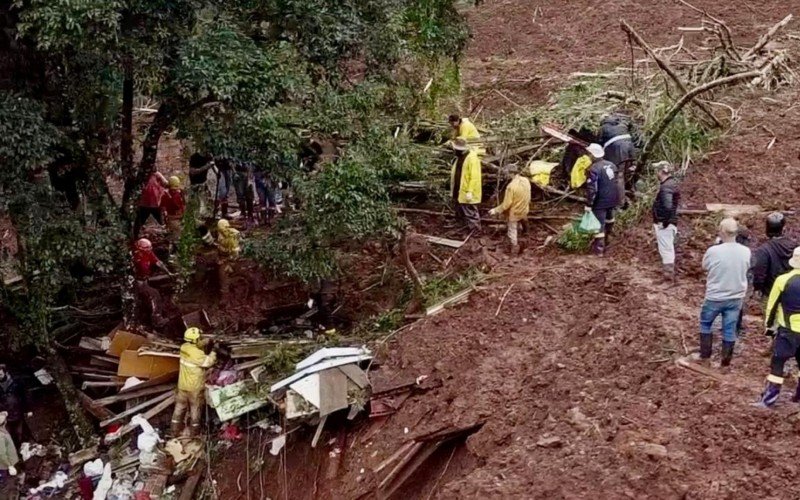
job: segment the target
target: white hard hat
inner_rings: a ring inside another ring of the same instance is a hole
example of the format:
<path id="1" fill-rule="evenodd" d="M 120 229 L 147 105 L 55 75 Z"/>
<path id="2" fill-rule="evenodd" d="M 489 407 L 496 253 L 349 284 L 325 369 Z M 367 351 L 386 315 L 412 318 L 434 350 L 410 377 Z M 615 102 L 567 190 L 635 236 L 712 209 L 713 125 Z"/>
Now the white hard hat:
<path id="1" fill-rule="evenodd" d="M 598 159 L 602 159 L 604 156 L 604 150 L 602 146 L 595 143 L 591 143 L 586 149 L 594 158 Z"/>

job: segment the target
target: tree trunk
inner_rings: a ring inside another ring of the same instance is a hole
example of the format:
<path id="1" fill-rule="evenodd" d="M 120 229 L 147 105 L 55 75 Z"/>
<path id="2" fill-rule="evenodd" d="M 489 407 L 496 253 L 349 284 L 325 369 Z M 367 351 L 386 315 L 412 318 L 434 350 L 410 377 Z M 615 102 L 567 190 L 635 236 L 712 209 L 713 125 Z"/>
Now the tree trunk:
<path id="1" fill-rule="evenodd" d="M 123 82 L 122 96 L 121 127 L 120 161 L 123 178 L 127 180 L 134 177 L 133 162 L 133 113 L 134 87 L 133 72 L 129 61 L 125 68 L 125 74 Z"/>
<path id="2" fill-rule="evenodd" d="M 404 265 L 414 286 L 414 294 L 416 298 L 421 298 L 423 294 L 423 285 L 419 275 L 414 266 L 409 254 L 407 242 L 407 229 L 404 229 L 401 237 L 400 248 Z"/>
<path id="3" fill-rule="evenodd" d="M 173 104 L 168 101 L 163 101 L 160 106 L 152 122 L 149 127 L 142 146 L 142 156 L 135 174 L 125 180 L 125 184 L 122 202 L 123 217 L 128 220 L 132 220 L 133 207 L 131 202 L 135 195 L 139 193 L 142 187 L 151 174 L 155 171 L 158 147 L 160 139 L 171 125 L 175 117 Z"/>
<path id="4" fill-rule="evenodd" d="M 48 364 L 48 368 L 63 399 L 67 412 L 69 420 L 80 442 L 82 447 L 88 447 L 94 444 L 96 440 L 94 429 L 81 404 L 79 393 L 73 382 L 67 365 L 55 348 L 53 343 L 46 343 L 39 346 Z M 41 338 L 50 338 L 46 332 L 41 332 Z"/>

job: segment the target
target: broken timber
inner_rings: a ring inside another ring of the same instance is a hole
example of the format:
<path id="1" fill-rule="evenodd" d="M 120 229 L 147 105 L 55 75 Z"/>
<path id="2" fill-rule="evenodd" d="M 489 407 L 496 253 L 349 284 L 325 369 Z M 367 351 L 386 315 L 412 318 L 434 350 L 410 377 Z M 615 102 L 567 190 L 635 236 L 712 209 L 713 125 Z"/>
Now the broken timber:
<path id="1" fill-rule="evenodd" d="M 427 308 L 426 311 L 426 316 L 432 316 L 437 314 L 444 310 L 447 307 L 457 304 L 466 300 L 472 292 L 474 288 L 468 288 L 434 305 Z"/>
<path id="2" fill-rule="evenodd" d="M 459 248 L 464 245 L 465 241 L 461 241 L 444 238 L 434 236 L 426 235 L 422 235 L 428 241 L 432 243 L 453 248 Z"/>

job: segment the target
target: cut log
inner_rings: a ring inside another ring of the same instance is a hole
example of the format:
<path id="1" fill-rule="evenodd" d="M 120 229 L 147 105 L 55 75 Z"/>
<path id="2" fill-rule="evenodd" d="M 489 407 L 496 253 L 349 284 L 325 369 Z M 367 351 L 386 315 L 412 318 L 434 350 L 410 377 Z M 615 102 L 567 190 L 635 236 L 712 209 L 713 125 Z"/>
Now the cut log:
<path id="1" fill-rule="evenodd" d="M 104 420 L 99 423 L 101 428 L 106 427 L 112 423 L 136 414 L 142 410 L 160 402 L 168 398 L 173 393 L 169 392 L 165 392 L 165 393 L 135 406 L 110 418 Z"/>

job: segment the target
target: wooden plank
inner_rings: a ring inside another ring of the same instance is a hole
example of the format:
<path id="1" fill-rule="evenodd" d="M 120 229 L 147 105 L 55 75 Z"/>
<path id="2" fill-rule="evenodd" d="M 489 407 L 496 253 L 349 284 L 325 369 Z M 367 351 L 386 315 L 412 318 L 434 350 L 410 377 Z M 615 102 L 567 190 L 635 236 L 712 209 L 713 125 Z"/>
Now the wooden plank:
<path id="1" fill-rule="evenodd" d="M 170 392 L 166 392 L 154 398 L 137 405 L 114 416 L 108 419 L 101 421 L 99 425 L 102 428 L 106 427 L 112 423 L 133 415 L 140 411 L 166 399 L 173 393 Z"/>
<path id="2" fill-rule="evenodd" d="M 732 204 L 710 203 L 706 205 L 706 209 L 711 212 L 722 212 L 727 215 L 733 217 L 741 215 L 756 214 L 760 213 L 762 211 L 762 207 L 758 205 L 742 205 Z"/>
<path id="3" fill-rule="evenodd" d="M 378 473 L 380 472 L 393 462 L 397 460 L 411 449 L 416 443 L 412 441 L 408 441 L 390 456 L 373 469 L 373 472 Z"/>
<path id="4" fill-rule="evenodd" d="M 81 391 L 78 391 L 82 407 L 97 419 L 102 420 L 113 417 L 115 414 L 101 405 L 99 405 L 87 395 Z"/>
<path id="5" fill-rule="evenodd" d="M 102 369 L 94 367 L 78 366 L 70 366 L 70 371 L 75 373 L 82 374 L 101 375 L 105 375 L 113 377 L 116 377 L 117 373 L 115 371 Z"/>
<path id="6" fill-rule="evenodd" d="M 459 248 L 464 245 L 465 241 L 454 240 L 450 239 L 433 236 L 427 235 L 421 235 L 428 241 L 432 243 L 453 248 Z"/>
<path id="7" fill-rule="evenodd" d="M 431 316 L 435 315 L 439 313 L 447 307 L 458 303 L 463 301 L 467 299 L 473 290 L 471 287 L 458 293 L 434 305 L 427 308 L 426 311 L 426 316 Z"/>
<path id="8" fill-rule="evenodd" d="M 318 425 L 314 436 L 312 440 L 311 447 L 315 448 L 321 435 L 323 429 L 327 419 L 328 415 L 323 415 Z"/>
<path id="9" fill-rule="evenodd" d="M 319 373 L 319 379 L 320 383 L 319 388 L 320 399 L 319 412 L 320 416 L 325 416 L 337 411 L 348 407 L 348 398 L 347 394 L 348 384 L 348 377 L 342 371 L 337 368 L 332 368 Z"/>
<path id="10" fill-rule="evenodd" d="M 134 386 L 119 391 L 119 394 L 124 394 L 139 390 L 164 384 L 170 383 L 174 383 L 178 378 L 178 372 L 173 372 L 171 373 L 167 373 L 140 383 Z"/>
<path id="11" fill-rule="evenodd" d="M 675 361 L 676 365 L 694 372 L 711 378 L 720 382 L 724 382 L 725 380 L 723 376 L 719 373 L 714 371 L 710 368 L 698 365 L 693 363 L 686 358 L 682 357 Z"/>
<path id="12" fill-rule="evenodd" d="M 192 500 L 194 497 L 194 493 L 203 476 L 204 469 L 201 465 L 200 467 L 196 467 L 196 472 L 193 472 L 186 481 L 181 489 L 180 495 L 177 500 Z"/>
<path id="13" fill-rule="evenodd" d="M 167 373 L 177 372 L 179 369 L 179 358 L 151 356 L 145 355 L 141 357 L 137 351 L 127 350 L 122 353 L 118 370 L 117 375 L 125 377 L 134 376 L 147 379 L 154 378 Z"/>
<path id="14" fill-rule="evenodd" d="M 158 386 L 140 389 L 103 398 L 96 400 L 95 403 L 99 405 L 104 406 L 131 399 L 141 397 L 157 394 L 168 391 L 176 387 L 172 384 L 163 384 Z"/>
<path id="15" fill-rule="evenodd" d="M 146 337 L 122 330 L 117 330 L 107 352 L 111 356 L 120 357 L 124 351 L 137 349 L 147 342 L 147 338 Z"/>
<path id="16" fill-rule="evenodd" d="M 387 485 L 397 476 L 406 464 L 408 464 L 417 454 L 425 443 L 413 442 L 412 446 L 400 461 L 387 475 L 381 482 L 377 488 L 382 489 Z"/>
<path id="17" fill-rule="evenodd" d="M 175 403 L 175 396 L 173 393 L 169 398 L 163 401 L 158 405 L 147 412 L 143 414 L 143 417 L 148 420 L 152 419 L 154 417 L 171 406 Z M 126 424 L 122 429 L 119 435 L 118 439 L 124 436 L 133 431 L 136 426 L 130 424 Z"/>
<path id="18" fill-rule="evenodd" d="M 444 443 L 440 441 L 441 442 L 430 443 L 426 443 L 423 449 L 418 453 L 416 453 L 412 460 L 402 468 L 402 472 L 383 489 L 384 498 L 389 498 L 400 486 L 406 482 L 417 469 L 427 461 L 430 456 Z"/>

